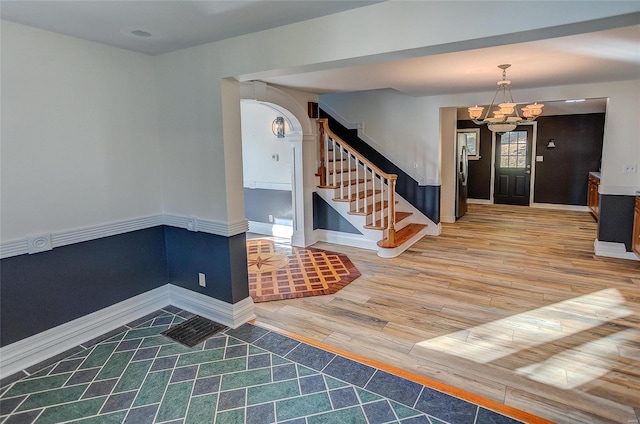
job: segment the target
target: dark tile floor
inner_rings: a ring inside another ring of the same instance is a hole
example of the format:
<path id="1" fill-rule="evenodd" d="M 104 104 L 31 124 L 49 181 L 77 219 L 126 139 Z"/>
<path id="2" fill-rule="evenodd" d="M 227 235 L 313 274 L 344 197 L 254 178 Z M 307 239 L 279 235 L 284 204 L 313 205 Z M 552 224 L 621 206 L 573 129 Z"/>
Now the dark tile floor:
<path id="1" fill-rule="evenodd" d="M 212 423 L 279 423 L 298 424 L 347 423 L 380 424 L 385 423 L 424 424 L 458 423 L 462 424 L 499 423 L 509 424 L 520 422 L 469 402 L 250 324 L 220 333 L 190 349 L 159 333 L 193 315 L 188 312 L 169 306 L 145 317 L 4 380 L 0 392 L 0 424 L 61 423 L 193 424 Z"/>

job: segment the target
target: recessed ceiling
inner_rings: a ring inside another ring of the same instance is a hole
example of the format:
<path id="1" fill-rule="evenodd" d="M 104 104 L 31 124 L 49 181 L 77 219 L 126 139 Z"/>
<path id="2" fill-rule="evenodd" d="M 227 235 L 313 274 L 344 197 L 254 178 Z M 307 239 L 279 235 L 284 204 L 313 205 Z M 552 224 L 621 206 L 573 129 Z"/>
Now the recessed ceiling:
<path id="1" fill-rule="evenodd" d="M 640 78 L 640 26 L 635 18 L 635 25 L 618 27 L 610 26 L 605 30 L 514 44 L 504 44 L 485 48 L 388 61 L 382 59 L 365 65 L 351 66 L 348 59 L 339 68 L 320 70 L 314 69 L 307 72 L 280 70 L 247 76 L 237 76 L 241 80 L 259 79 L 266 82 L 298 88 L 317 93 L 345 92 L 388 88 L 416 96 L 492 91 L 501 75 L 497 64 L 512 63 L 508 73 L 513 89 L 530 88 L 636 79 Z M 2 0 L 0 12 L 2 19 L 142 53 L 154 55 L 319 17 L 373 4 L 380 1 L 274 1 L 270 0 L 196 1 L 28 1 Z"/>
<path id="2" fill-rule="evenodd" d="M 151 55 L 155 55 L 307 20 L 369 5 L 380 2 L 380 0 L 324 1 L 217 0 L 201 1 L 180 0 L 176 1 L 123 0 L 55 1 L 1 0 L 0 17 L 5 20 L 108 45 Z M 147 37 L 136 37 L 131 31 L 143 31 L 152 35 Z"/>

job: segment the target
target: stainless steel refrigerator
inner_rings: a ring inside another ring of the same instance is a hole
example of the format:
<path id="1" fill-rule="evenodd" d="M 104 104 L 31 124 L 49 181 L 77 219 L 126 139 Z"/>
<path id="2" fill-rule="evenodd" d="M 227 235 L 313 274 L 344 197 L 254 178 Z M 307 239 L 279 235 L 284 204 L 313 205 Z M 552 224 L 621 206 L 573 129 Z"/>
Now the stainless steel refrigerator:
<path id="1" fill-rule="evenodd" d="M 456 172 L 457 176 L 456 191 L 456 195 L 455 216 L 457 220 L 467 212 L 468 178 L 468 161 L 467 140 L 465 134 L 457 134 L 456 159 Z"/>

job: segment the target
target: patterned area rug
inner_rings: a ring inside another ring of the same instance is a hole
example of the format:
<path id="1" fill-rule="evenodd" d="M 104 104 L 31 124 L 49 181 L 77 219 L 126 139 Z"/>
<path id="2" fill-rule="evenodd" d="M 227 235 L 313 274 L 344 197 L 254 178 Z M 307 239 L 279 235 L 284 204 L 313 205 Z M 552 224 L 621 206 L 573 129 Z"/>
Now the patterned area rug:
<path id="1" fill-rule="evenodd" d="M 314 248 L 298 248 L 274 242 L 268 239 L 252 239 L 247 241 L 247 250 L 250 294 L 255 302 L 261 302 L 320 295 L 333 294 L 360 276 L 361 274 L 346 255 Z"/>

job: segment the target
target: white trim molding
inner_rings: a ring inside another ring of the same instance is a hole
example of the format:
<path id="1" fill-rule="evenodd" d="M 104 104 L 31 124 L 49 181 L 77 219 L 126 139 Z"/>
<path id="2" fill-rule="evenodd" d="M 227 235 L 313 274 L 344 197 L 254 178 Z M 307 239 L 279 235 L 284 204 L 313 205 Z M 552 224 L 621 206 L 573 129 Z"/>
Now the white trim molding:
<path id="1" fill-rule="evenodd" d="M 595 255 L 598 256 L 608 257 L 622 259 L 634 260 L 636 261 L 640 260 L 633 252 L 628 252 L 624 243 L 598 241 L 597 238 L 594 242 L 594 247 Z"/>
<path id="2" fill-rule="evenodd" d="M 600 184 L 598 187 L 599 194 L 610 195 L 638 196 L 639 186 L 612 186 Z"/>
<path id="3" fill-rule="evenodd" d="M 224 222 L 200 219 L 199 218 L 165 214 L 166 215 L 155 215 L 130 219 L 111 223 L 101 224 L 91 227 L 77 229 L 36 236 L 29 236 L 22 239 L 0 243 L 0 259 L 26 254 L 32 254 L 72 244 L 154 227 L 164 225 L 228 237 L 248 232 L 248 220 L 242 219 L 228 222 Z M 34 249 L 30 241 L 44 239 L 45 235 L 49 237 L 49 244 L 40 249 Z"/>
<path id="4" fill-rule="evenodd" d="M 378 250 L 377 242 L 366 238 L 364 235 L 334 231 L 322 229 L 316 229 L 314 232 L 314 238 L 318 241 L 342 245 L 376 251 Z"/>
<path id="5" fill-rule="evenodd" d="M 490 205 L 494 203 L 489 199 L 478 199 L 468 198 L 467 201 L 468 204 L 485 204 Z"/>
<path id="6" fill-rule="evenodd" d="M 162 308 L 171 305 L 205 317 L 232 328 L 236 328 L 252 319 L 255 319 L 253 299 L 249 297 L 232 304 L 170 284 L 167 284 L 158 288 L 133 297 L 121 302 L 11 344 L 0 348 L 0 378 L 6 377 L 68 350 Z"/>
<path id="7" fill-rule="evenodd" d="M 293 227 L 289 225 L 283 225 L 267 223 L 253 221 L 249 221 L 249 227 L 248 231 L 251 233 L 286 238 L 291 238 L 293 234 Z"/>

